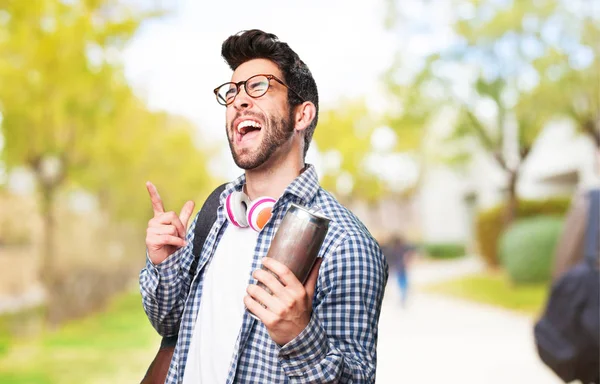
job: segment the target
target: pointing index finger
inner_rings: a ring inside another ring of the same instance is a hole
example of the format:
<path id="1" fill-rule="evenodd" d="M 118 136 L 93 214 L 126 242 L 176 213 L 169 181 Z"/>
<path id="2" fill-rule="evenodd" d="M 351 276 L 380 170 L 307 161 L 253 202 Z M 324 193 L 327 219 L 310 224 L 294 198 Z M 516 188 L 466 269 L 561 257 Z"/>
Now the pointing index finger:
<path id="1" fill-rule="evenodd" d="M 150 181 L 146 182 L 146 186 L 151 199 L 153 210 L 156 217 L 159 213 L 164 213 L 164 207 L 162 201 L 158 192 L 156 188 Z"/>

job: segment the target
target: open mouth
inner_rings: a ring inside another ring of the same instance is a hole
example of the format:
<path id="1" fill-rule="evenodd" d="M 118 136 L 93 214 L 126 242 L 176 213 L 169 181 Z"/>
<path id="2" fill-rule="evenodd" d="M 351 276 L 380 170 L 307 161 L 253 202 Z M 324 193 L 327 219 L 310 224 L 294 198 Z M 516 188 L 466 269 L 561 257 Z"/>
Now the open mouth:
<path id="1" fill-rule="evenodd" d="M 236 127 L 237 131 L 237 142 L 241 142 L 257 136 L 260 131 L 262 127 L 261 124 L 253 120 L 241 120 Z"/>

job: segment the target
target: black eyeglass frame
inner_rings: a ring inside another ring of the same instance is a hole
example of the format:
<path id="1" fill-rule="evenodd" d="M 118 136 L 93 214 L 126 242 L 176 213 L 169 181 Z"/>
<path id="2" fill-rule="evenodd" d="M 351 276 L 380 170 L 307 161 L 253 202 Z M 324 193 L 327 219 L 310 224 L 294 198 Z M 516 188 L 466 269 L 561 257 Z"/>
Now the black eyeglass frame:
<path id="1" fill-rule="evenodd" d="M 258 98 L 264 96 L 269 89 L 271 79 L 276 81 L 291 91 L 303 102 L 306 101 L 296 91 L 291 88 L 281 80 L 275 76 L 270 74 L 256 74 L 244 81 L 236 82 L 227 82 L 222 84 L 214 89 L 213 91 L 215 94 L 218 103 L 224 106 L 227 106 L 233 103 L 235 99 L 240 92 L 240 89 L 243 84 L 244 90 L 248 96 L 254 98 Z M 268 84 L 263 93 L 256 95 L 252 95 L 247 91 L 246 87 L 246 83 L 252 79 L 259 76 L 267 77 Z M 228 102 L 219 97 L 219 90 L 226 85 L 232 85 L 236 87 L 236 93 L 234 97 Z"/>

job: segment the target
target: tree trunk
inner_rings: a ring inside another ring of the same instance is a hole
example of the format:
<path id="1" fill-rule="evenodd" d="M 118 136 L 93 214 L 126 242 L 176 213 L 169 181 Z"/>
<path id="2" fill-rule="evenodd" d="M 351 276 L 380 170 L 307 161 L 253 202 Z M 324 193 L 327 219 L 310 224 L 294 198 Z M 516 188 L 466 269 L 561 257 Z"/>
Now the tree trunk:
<path id="1" fill-rule="evenodd" d="M 56 272 L 55 247 L 55 222 L 54 207 L 56 191 L 65 179 L 65 162 L 64 158 L 49 156 L 40 156 L 31 160 L 30 164 L 34 172 L 37 186 L 40 193 L 40 208 L 43 224 L 42 230 L 43 234 L 42 247 L 40 257 L 40 267 L 38 272 L 40 280 L 43 284 L 48 294 Z"/>
<path id="2" fill-rule="evenodd" d="M 517 186 L 518 179 L 519 175 L 519 168 L 514 169 L 516 170 L 509 171 L 509 179 L 507 188 L 507 192 L 506 205 L 504 215 L 504 228 L 506 228 L 514 221 L 517 216 L 518 205 Z"/>
<path id="3" fill-rule="evenodd" d="M 583 125 L 583 131 L 589 135 L 594 143 L 597 149 L 600 149 L 600 122 L 596 123 L 595 122 L 595 121 L 591 119 L 586 121 Z"/>
<path id="4" fill-rule="evenodd" d="M 40 279 L 44 285 L 46 289 L 48 289 L 55 271 L 54 272 L 55 262 L 55 240 L 54 231 L 55 227 L 54 206 L 55 186 L 46 184 L 40 181 L 41 195 L 41 211 L 43 223 L 43 239 L 41 253 L 41 260 L 39 272 Z"/>

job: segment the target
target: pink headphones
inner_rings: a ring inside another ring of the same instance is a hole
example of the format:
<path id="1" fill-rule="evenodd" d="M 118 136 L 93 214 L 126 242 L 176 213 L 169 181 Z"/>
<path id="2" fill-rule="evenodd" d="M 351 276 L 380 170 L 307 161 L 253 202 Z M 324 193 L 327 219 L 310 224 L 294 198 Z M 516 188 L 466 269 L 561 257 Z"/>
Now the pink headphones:
<path id="1" fill-rule="evenodd" d="M 264 227 L 270 218 L 272 213 L 272 208 L 276 201 L 274 198 L 263 196 L 251 201 L 245 193 L 235 191 L 226 197 L 225 206 L 226 216 L 230 223 L 237 227 L 244 228 L 249 226 L 254 230 L 258 232 Z"/>

